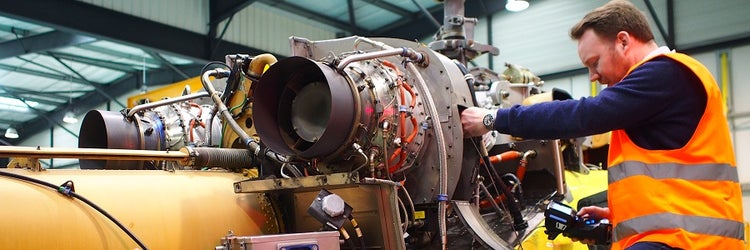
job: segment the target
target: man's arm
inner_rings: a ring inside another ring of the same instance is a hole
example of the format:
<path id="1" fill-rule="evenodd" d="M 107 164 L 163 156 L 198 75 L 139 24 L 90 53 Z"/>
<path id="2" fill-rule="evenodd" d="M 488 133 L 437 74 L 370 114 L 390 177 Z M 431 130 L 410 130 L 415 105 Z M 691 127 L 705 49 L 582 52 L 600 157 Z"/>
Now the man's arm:
<path id="1" fill-rule="evenodd" d="M 517 105 L 507 109 L 499 109 L 496 115 L 495 128 L 499 132 L 529 139 L 551 139 L 580 137 L 629 127 L 656 116 L 663 110 L 668 108 L 673 99 L 678 97 L 674 91 L 676 87 L 670 79 L 679 65 L 667 58 L 657 58 L 640 66 L 624 79 L 614 86 L 604 89 L 597 97 L 586 97 L 576 100 L 555 101 L 526 106 Z M 462 112 L 462 124 L 467 137 L 488 132 L 482 128 L 483 109 L 475 110 L 470 108 Z"/>

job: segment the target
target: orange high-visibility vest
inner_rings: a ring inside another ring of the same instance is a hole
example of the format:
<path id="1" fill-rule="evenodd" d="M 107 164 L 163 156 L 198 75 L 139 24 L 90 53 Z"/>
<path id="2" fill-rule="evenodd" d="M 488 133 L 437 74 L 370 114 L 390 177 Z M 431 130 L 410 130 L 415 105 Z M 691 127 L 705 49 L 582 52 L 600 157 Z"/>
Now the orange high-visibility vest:
<path id="1" fill-rule="evenodd" d="M 612 249 L 621 249 L 642 241 L 661 242 L 681 249 L 742 249 L 744 245 L 744 230 L 742 208 L 742 198 L 732 143 L 718 85 L 708 70 L 695 59 L 680 53 L 669 53 L 658 55 L 668 57 L 686 66 L 700 79 L 707 93 L 706 108 L 693 135 L 683 148 L 671 150 L 647 150 L 636 145 L 622 129 L 612 133 L 609 155 L 609 170 L 608 200 L 613 226 Z M 654 57 L 651 57 L 631 67 L 628 74 L 640 65 Z"/>

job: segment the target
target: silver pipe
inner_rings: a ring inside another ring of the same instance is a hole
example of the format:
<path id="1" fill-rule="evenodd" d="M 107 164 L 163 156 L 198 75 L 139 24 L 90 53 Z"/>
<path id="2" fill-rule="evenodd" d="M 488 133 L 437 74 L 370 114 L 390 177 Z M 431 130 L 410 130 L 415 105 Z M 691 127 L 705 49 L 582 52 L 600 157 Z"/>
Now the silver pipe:
<path id="1" fill-rule="evenodd" d="M 385 49 L 385 50 L 366 53 L 353 55 L 347 57 L 342 60 L 337 67 L 337 71 L 342 71 L 349 63 L 360 61 L 397 55 L 411 59 L 413 61 L 420 63 L 424 61 L 424 55 L 409 48 L 404 47 L 400 48 Z"/>
<path id="2" fill-rule="evenodd" d="M 363 180 L 364 183 L 379 184 L 383 184 L 390 185 L 394 187 L 400 187 L 401 185 L 400 183 L 389 180 L 383 179 L 374 178 L 366 177 Z"/>
<path id="3" fill-rule="evenodd" d="M 407 60 L 406 65 L 407 69 L 412 73 L 417 80 L 415 86 L 425 99 L 424 105 L 433 116 L 433 127 L 435 132 L 438 151 L 438 159 L 440 176 L 439 181 L 439 189 L 440 191 L 438 199 L 439 203 L 438 211 L 439 221 L 438 221 L 441 239 L 442 249 L 447 249 L 447 238 L 446 217 L 447 213 L 446 208 L 448 198 L 447 196 L 448 190 L 447 183 L 448 179 L 447 172 L 448 168 L 446 160 L 447 160 L 447 148 L 445 144 L 445 138 L 439 118 L 437 109 L 434 104 L 434 100 L 428 89 L 428 86 L 417 69 L 413 62 Z"/>
<path id="4" fill-rule="evenodd" d="M 366 60 L 385 57 L 390 56 L 394 56 L 402 54 L 404 51 L 404 49 L 399 48 L 397 49 L 391 49 L 379 51 L 360 54 L 352 55 L 345 58 L 338 64 L 337 69 L 338 71 L 342 71 L 347 65 L 353 62 L 361 61 Z"/>
<path id="5" fill-rule="evenodd" d="M 408 221 L 408 212 L 404 203 L 401 199 L 397 199 L 399 207 L 401 208 L 401 213 L 403 213 L 407 218 L 407 219 L 403 219 L 399 213 L 398 217 L 399 215 L 399 222 L 401 222 L 403 220 L 403 223 L 401 223 L 402 231 L 405 233 L 410 223 L 409 219 Z"/>
<path id="6" fill-rule="evenodd" d="M 211 109 L 210 114 L 209 122 L 207 125 L 205 136 L 205 141 L 208 146 L 212 146 L 213 145 L 212 141 L 213 127 L 213 121 L 216 117 L 217 110 L 218 110 L 214 104 L 214 107 Z M 222 142 L 219 142 L 217 145 L 220 147 Z M 223 129 L 220 129 L 220 133 L 223 133 Z"/>
<path id="7" fill-rule="evenodd" d="M 475 185 L 474 189 L 473 202 L 478 206 L 480 203 L 480 188 L 479 183 L 481 183 L 481 181 L 477 181 L 477 185 Z"/>
<path id="8" fill-rule="evenodd" d="M 412 199 L 410 195 L 403 185 L 400 184 L 402 183 L 392 181 L 390 180 L 374 178 L 366 177 L 363 180 L 364 184 L 365 183 L 384 184 L 393 186 L 395 188 L 401 189 L 404 193 L 406 197 L 409 202 L 412 215 L 412 217 L 415 213 L 414 204 Z M 412 219 L 410 224 L 414 224 L 413 219 Z M 407 218 L 409 218 L 408 216 L 407 214 Z"/>
<path id="9" fill-rule="evenodd" d="M 214 76 L 218 78 L 220 76 L 226 77 L 230 74 L 230 70 L 219 69 L 215 69 L 204 72 L 202 76 L 202 83 L 204 87 L 207 91 L 214 103 L 218 108 L 218 112 L 224 117 L 225 121 L 230 127 L 242 140 L 243 144 L 247 146 L 252 152 L 257 154 L 260 150 L 260 146 L 253 139 L 237 124 L 226 106 L 221 99 L 221 98 L 211 83 L 209 77 Z"/>
<path id="10" fill-rule="evenodd" d="M 358 171 L 369 164 L 370 160 L 370 159 L 364 152 L 359 144 L 355 143 L 353 143 L 352 147 L 357 152 L 365 159 L 365 162 L 350 172 L 349 175 L 350 176 L 354 173 Z"/>
<path id="11" fill-rule="evenodd" d="M 479 182 L 478 185 L 484 193 L 485 192 L 488 196 L 489 201 L 498 214 L 498 219 L 503 212 L 503 211 L 495 201 L 493 196 L 482 182 Z M 479 202 L 476 204 L 479 205 Z"/>
<path id="12" fill-rule="evenodd" d="M 553 155 L 555 168 L 554 171 L 555 173 L 557 193 L 560 194 L 567 194 L 564 185 L 564 175 L 563 171 L 564 167 L 561 154 L 560 145 L 560 140 L 554 140 L 549 143 L 553 143 L 553 152 L 555 152 Z"/>
<path id="13" fill-rule="evenodd" d="M 368 159 L 370 163 L 370 167 L 369 172 L 370 170 L 370 176 L 373 177 L 375 176 L 375 166 L 376 168 L 375 162 L 375 158 L 377 155 L 377 150 L 375 150 L 371 149 L 370 155 L 369 159 Z"/>
<path id="14" fill-rule="evenodd" d="M 527 150 L 527 151 L 523 153 L 521 160 L 523 161 L 527 161 L 527 158 L 530 157 L 535 157 L 536 155 L 536 151 L 532 150 Z"/>
<path id="15" fill-rule="evenodd" d="M 412 214 L 410 222 L 413 226 L 415 224 L 414 217 L 414 216 L 416 213 L 413 201 L 408 190 L 404 187 L 402 185 L 400 189 L 403 191 L 410 206 L 411 216 Z M 410 218 L 407 214 L 407 219 Z"/>
<path id="16" fill-rule="evenodd" d="M 128 111 L 127 116 L 129 118 L 133 117 L 134 114 L 143 110 L 157 107 L 170 104 L 184 101 L 199 98 L 206 97 L 210 94 L 206 92 L 200 92 L 198 93 L 190 94 L 168 99 L 158 101 L 150 103 L 142 104 L 134 107 Z"/>
<path id="17" fill-rule="evenodd" d="M 280 169 L 280 172 L 283 177 L 284 175 L 284 178 L 290 178 L 290 177 L 285 175 L 284 173 L 284 169 L 288 169 L 292 174 L 295 177 L 302 177 L 303 175 L 298 169 L 290 165 L 292 164 L 288 163 L 283 163 Z"/>
<path id="18" fill-rule="evenodd" d="M 380 49 L 383 50 L 393 49 L 393 47 L 386 44 L 385 43 L 373 40 L 366 37 L 357 37 L 357 38 L 354 43 L 354 50 L 358 49 L 358 45 L 362 42 L 364 42 Z"/>

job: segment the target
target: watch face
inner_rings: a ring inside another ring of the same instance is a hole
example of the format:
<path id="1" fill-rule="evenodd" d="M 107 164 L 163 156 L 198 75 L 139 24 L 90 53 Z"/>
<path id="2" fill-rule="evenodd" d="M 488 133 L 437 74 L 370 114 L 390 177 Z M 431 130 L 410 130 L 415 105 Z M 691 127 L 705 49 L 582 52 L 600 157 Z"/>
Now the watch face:
<path id="1" fill-rule="evenodd" d="M 483 121 L 483 125 L 488 129 L 493 129 L 494 117 L 491 115 L 493 114 L 488 114 L 484 116 Z"/>

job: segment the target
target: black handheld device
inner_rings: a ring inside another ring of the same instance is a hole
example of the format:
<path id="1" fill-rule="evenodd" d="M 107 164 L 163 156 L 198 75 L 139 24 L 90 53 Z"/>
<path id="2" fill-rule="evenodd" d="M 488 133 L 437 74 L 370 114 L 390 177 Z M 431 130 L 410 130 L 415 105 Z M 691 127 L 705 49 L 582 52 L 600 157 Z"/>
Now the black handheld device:
<path id="1" fill-rule="evenodd" d="M 545 211 L 545 232 L 548 236 L 548 240 L 553 240 L 561 233 L 567 237 L 581 239 L 593 239 L 596 245 L 605 245 L 611 243 L 611 234 L 612 226 L 606 218 L 598 221 L 594 219 L 585 219 L 577 216 L 577 211 L 569 206 L 556 201 L 551 201 L 548 205 Z"/>

